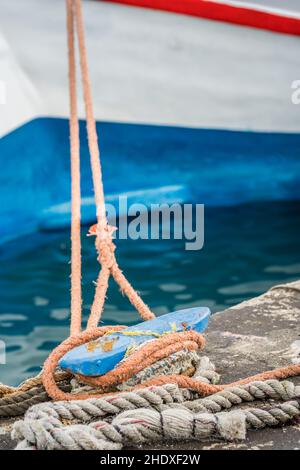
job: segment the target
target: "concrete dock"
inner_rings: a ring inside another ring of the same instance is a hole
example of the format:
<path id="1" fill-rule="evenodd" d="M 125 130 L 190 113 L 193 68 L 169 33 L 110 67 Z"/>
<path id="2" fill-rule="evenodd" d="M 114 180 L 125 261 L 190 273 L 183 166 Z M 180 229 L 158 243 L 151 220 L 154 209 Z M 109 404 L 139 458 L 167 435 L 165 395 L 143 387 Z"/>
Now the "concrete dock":
<path id="1" fill-rule="evenodd" d="M 210 357 L 222 377 L 222 383 L 226 383 L 267 370 L 293 363 L 300 363 L 300 281 L 276 286 L 260 296 L 213 315 L 206 335 L 207 343 L 204 354 Z M 198 442 L 169 444 L 168 446 L 151 446 L 150 449 L 167 449 L 171 450 L 182 449 L 198 450 L 221 449 L 257 450 L 300 449 L 300 423 L 282 427 L 248 432 L 246 441 L 235 443 L 215 442 Z M 12 449 L 14 445 L 10 438 L 10 431 L 13 420 L 0 420 L 0 449 Z M 300 383 L 300 376 L 292 380 L 296 383 Z"/>

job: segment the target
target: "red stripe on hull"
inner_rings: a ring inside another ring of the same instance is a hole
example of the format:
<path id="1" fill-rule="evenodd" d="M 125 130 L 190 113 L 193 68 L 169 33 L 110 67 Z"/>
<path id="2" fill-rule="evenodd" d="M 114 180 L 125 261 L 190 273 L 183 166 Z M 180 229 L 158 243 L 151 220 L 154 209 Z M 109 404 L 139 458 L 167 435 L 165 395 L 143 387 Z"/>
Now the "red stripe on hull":
<path id="1" fill-rule="evenodd" d="M 290 17 L 270 12 L 247 8 L 228 4 L 224 4 L 208 0 L 101 0 L 108 2 L 161 10 L 209 19 L 254 27 L 260 29 L 277 32 L 285 34 L 300 35 L 300 19 L 294 17 Z"/>

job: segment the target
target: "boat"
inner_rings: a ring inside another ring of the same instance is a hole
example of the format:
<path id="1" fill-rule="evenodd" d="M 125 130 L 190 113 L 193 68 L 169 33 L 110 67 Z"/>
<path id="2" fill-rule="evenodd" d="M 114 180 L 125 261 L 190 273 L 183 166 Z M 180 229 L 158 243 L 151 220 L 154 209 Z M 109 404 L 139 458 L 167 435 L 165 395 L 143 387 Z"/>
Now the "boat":
<path id="1" fill-rule="evenodd" d="M 300 58 L 298 54 L 300 11 L 291 0 L 284 2 L 279 9 L 276 0 L 252 3 L 233 1 L 183 1 L 174 2 L 160 1 L 83 1 L 95 107 L 103 165 L 103 174 L 107 200 L 118 207 L 117 200 L 120 195 L 147 205 L 163 202 L 197 202 L 209 205 L 233 205 L 256 201 L 296 200 L 300 195 L 300 134 L 299 108 L 292 100 L 300 67 Z M 3 0 L 1 7 L 0 62 L 1 72 L 0 95 L 0 153 L 3 163 L 0 178 L 1 207 L 0 212 L 0 244 L 41 231 L 52 231 L 70 225 L 70 209 L 68 102 L 64 4 L 60 2 L 46 2 L 41 9 L 39 0 L 28 0 L 19 4 L 17 16 L 13 2 Z M 87 161 L 87 146 L 83 120 L 81 124 L 83 199 L 82 220 L 85 225 L 95 222 L 91 178 Z M 82 102 L 78 108 L 83 116 Z"/>

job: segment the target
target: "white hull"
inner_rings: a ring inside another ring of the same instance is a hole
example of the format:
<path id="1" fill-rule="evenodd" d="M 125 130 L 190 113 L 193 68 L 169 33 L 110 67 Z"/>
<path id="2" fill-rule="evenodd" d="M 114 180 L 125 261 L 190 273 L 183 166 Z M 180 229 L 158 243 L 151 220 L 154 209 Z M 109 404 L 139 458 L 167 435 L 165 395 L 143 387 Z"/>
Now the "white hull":
<path id="1" fill-rule="evenodd" d="M 300 108 L 291 102 L 291 83 L 299 77 L 300 66 L 299 37 L 276 33 L 164 12 L 99 2 L 83 2 L 87 36 L 87 41 L 96 116 L 97 120 L 216 128 L 279 131 L 300 131 Z M 4 47 L 0 38 L 1 53 L 0 62 L 8 87 L 7 103 L 0 106 L 0 131 L 2 135 L 30 119 L 39 116 L 68 116 L 67 62 L 64 1 L 60 0 L 27 0 L 23 2 L 0 0 L 0 28 L 11 48 Z M 80 112 L 83 117 L 83 107 L 81 102 Z"/>

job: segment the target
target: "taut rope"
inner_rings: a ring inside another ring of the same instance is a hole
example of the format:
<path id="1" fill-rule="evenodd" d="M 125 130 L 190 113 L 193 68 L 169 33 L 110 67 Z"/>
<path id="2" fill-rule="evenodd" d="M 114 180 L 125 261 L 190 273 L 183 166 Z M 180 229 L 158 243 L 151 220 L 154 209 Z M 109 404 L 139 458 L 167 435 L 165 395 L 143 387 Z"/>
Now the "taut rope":
<path id="1" fill-rule="evenodd" d="M 112 237 L 115 228 L 109 225 L 106 216 L 104 193 L 100 160 L 100 154 L 93 108 L 86 52 L 81 4 L 81 0 L 66 0 L 67 10 L 67 21 L 69 60 L 70 116 L 72 199 L 72 255 L 71 262 L 72 266 L 71 275 L 71 335 L 79 333 L 81 329 L 81 287 L 80 224 L 80 166 L 79 143 L 79 131 L 77 110 L 75 55 L 75 40 L 74 33 L 77 32 L 83 91 L 86 115 L 88 143 L 91 165 L 97 217 L 96 246 L 99 261 L 101 266 L 87 328 L 91 329 L 97 327 L 104 305 L 110 274 L 114 279 L 144 320 L 154 319 L 154 315 L 143 301 L 124 276 L 117 263 L 114 252 L 115 248 Z"/>
<path id="2" fill-rule="evenodd" d="M 64 353 L 76 346 L 91 339 L 96 339 L 109 330 L 97 327 L 103 310 L 110 274 L 120 287 L 122 293 L 126 295 L 131 303 L 138 311 L 143 319 L 147 320 L 156 318 L 134 289 L 119 268 L 114 252 L 116 248 L 112 238 L 115 228 L 109 225 L 106 216 L 105 203 L 100 160 L 100 154 L 93 108 L 85 44 L 83 22 L 80 0 L 66 0 L 67 14 L 68 47 L 69 65 L 70 115 L 71 165 L 72 195 L 71 214 L 72 218 L 71 229 L 72 250 L 71 263 L 71 320 L 70 337 L 52 352 L 45 364 L 43 375 L 43 382 L 48 393 L 53 397 L 58 395 L 58 391 L 54 377 L 54 371 L 58 361 Z M 79 128 L 77 110 L 76 75 L 75 59 L 75 31 L 77 35 L 87 126 L 87 131 L 96 207 L 97 223 L 95 244 L 101 269 L 97 280 L 94 299 L 86 330 L 81 334 L 81 310 L 82 306 L 81 289 L 81 253 L 80 230 L 80 208 L 81 204 L 80 185 L 80 157 Z"/>

